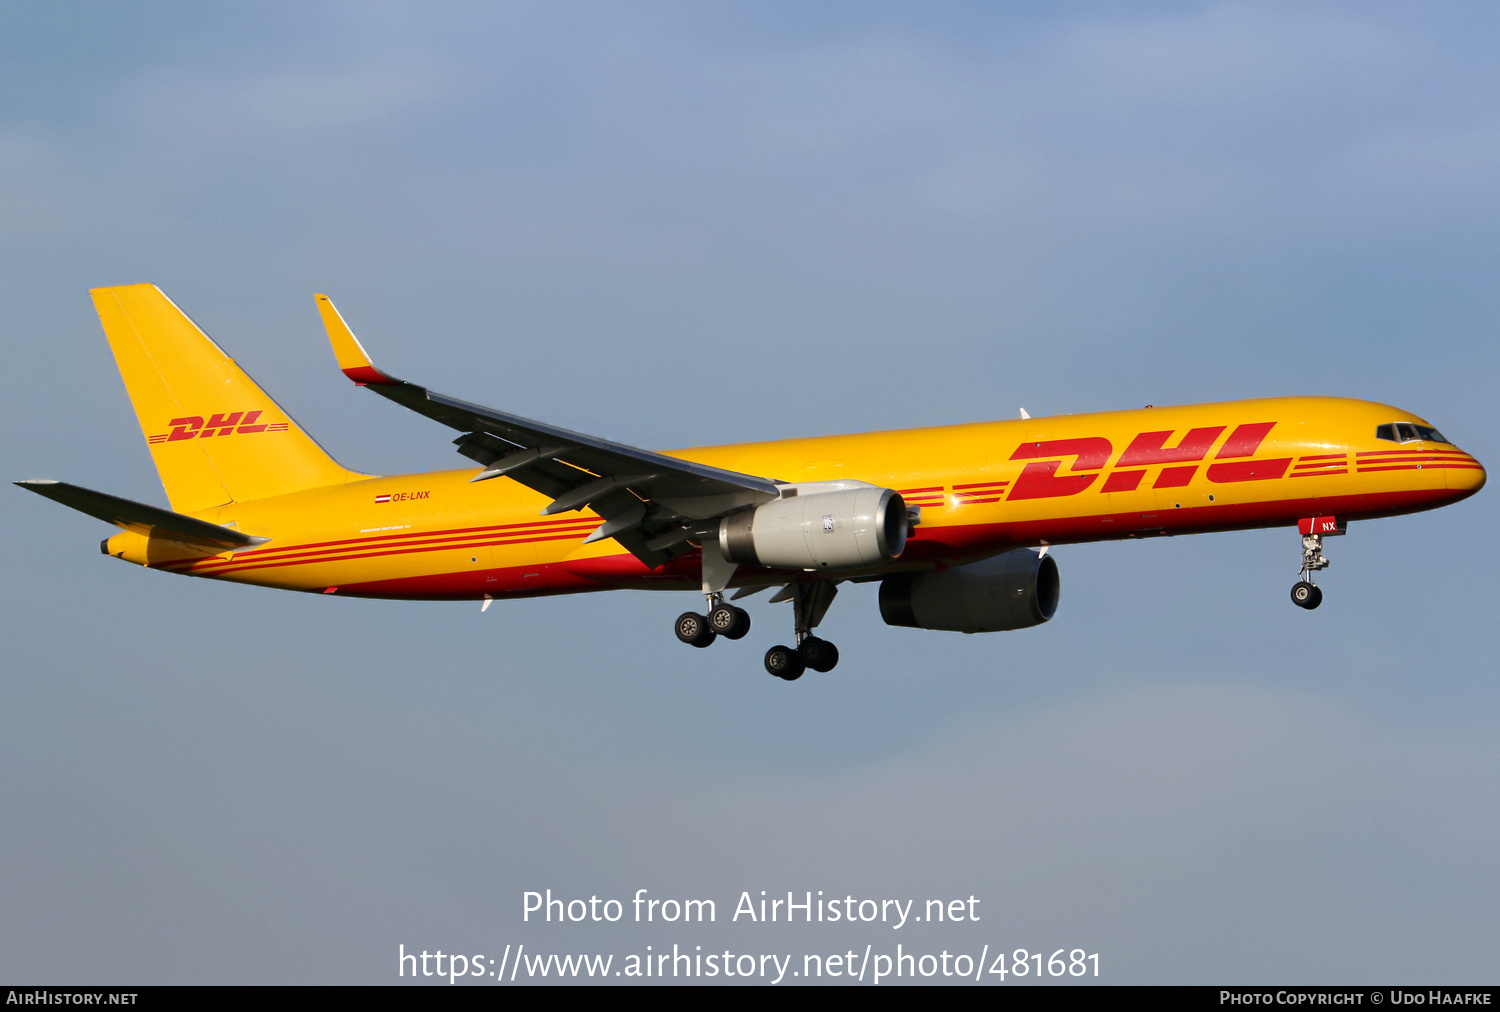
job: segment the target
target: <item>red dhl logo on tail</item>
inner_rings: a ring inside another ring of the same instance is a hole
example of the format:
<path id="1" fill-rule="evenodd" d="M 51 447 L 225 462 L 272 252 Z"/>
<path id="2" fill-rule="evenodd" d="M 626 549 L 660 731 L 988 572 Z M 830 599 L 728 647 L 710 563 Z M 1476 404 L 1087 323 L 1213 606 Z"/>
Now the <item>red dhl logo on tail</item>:
<path id="1" fill-rule="evenodd" d="M 1010 460 L 1031 460 L 1012 484 L 1007 499 L 1015 500 L 1070 496 L 1086 491 L 1100 477 L 1113 454 L 1113 445 L 1104 437 L 1078 438 L 1024 443 L 1011 456 Z M 1163 465 L 1151 488 L 1170 488 L 1188 485 L 1216 441 L 1228 426 L 1193 428 L 1172 448 L 1166 445 L 1175 432 L 1171 430 L 1140 433 L 1131 441 L 1098 491 L 1105 492 L 1128 492 L 1138 489 L 1149 465 Z M 1251 459 L 1277 422 L 1241 424 L 1232 431 L 1206 469 L 1206 478 L 1213 483 L 1226 483 L 1283 478 L 1293 458 Z M 1057 474 L 1066 459 L 1074 459 L 1069 474 Z"/>
<path id="2" fill-rule="evenodd" d="M 242 434 L 287 431 L 288 422 L 258 423 L 262 410 L 213 414 L 206 422 L 202 416 L 188 416 L 171 419 L 167 424 L 172 428 L 170 432 L 148 437 L 148 445 L 197 438 Z"/>

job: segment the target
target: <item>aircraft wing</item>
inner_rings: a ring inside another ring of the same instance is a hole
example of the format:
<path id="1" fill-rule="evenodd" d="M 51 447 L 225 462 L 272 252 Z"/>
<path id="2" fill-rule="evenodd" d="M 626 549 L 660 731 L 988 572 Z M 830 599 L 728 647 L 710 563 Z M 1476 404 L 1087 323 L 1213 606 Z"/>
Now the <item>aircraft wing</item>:
<path id="1" fill-rule="evenodd" d="M 651 569 L 684 551 L 698 523 L 740 507 L 767 502 L 780 496 L 776 483 L 766 478 L 721 469 L 594 437 L 448 397 L 379 371 L 326 295 L 315 296 L 340 368 L 351 381 L 465 434 L 454 440 L 460 452 L 485 467 L 472 481 L 505 476 L 554 499 L 543 515 L 590 507 L 606 520 L 585 542 L 613 537 Z"/>

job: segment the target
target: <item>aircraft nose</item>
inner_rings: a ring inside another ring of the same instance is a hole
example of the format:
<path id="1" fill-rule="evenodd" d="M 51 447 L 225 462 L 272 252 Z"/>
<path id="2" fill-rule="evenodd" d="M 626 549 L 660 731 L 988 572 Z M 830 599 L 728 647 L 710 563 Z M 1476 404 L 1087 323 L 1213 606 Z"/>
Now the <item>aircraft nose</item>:
<path id="1" fill-rule="evenodd" d="M 1461 493 L 1460 498 L 1476 493 L 1484 486 L 1487 480 L 1486 470 L 1478 460 L 1471 455 L 1465 454 L 1461 461 L 1457 461 L 1445 468 L 1445 475 L 1448 489 Z"/>

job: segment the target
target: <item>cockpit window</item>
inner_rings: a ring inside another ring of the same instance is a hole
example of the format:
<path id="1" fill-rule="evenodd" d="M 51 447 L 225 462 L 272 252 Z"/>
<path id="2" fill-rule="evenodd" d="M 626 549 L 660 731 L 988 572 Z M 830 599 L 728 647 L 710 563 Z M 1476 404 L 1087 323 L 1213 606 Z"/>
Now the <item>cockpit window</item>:
<path id="1" fill-rule="evenodd" d="M 1378 425 L 1376 431 L 1376 438 L 1404 443 L 1418 440 L 1442 443 L 1450 443 L 1436 428 L 1403 422 Z"/>

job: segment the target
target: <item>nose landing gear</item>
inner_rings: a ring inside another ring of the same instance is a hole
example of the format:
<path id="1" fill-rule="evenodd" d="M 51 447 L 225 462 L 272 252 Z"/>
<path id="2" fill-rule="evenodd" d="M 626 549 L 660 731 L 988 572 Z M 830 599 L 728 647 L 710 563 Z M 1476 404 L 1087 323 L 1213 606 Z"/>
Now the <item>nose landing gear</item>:
<path id="1" fill-rule="evenodd" d="M 1330 564 L 1322 552 L 1324 536 L 1342 535 L 1346 532 L 1347 524 L 1332 517 L 1318 517 L 1299 520 L 1299 531 L 1302 536 L 1303 552 L 1299 579 L 1291 591 L 1291 599 L 1294 604 L 1307 610 L 1314 610 L 1322 603 L 1323 592 L 1311 579 L 1312 573 L 1327 568 Z"/>

